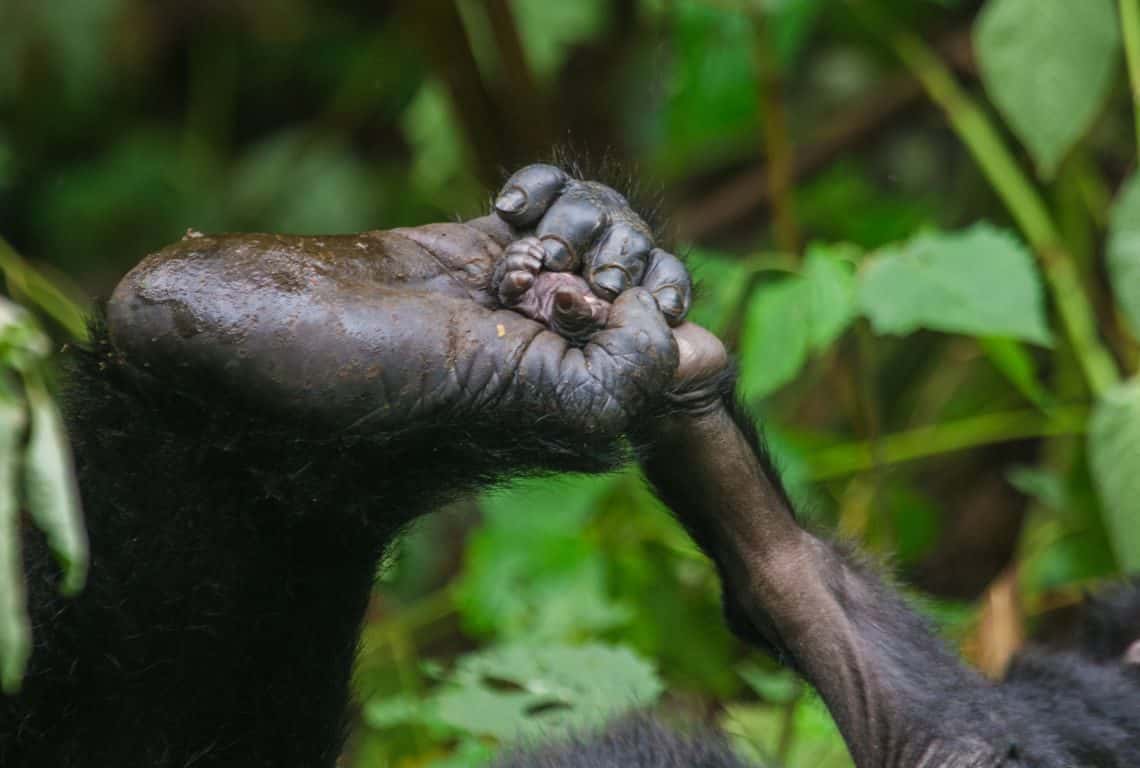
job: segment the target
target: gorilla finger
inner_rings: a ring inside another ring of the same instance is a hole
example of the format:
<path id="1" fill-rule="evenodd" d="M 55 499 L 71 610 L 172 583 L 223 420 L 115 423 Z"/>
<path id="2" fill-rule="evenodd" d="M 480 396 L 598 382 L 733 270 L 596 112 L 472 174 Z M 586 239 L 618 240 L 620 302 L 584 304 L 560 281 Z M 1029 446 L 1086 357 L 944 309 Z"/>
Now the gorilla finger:
<path id="1" fill-rule="evenodd" d="M 499 297 L 502 304 L 509 307 L 515 305 L 533 285 L 535 281 L 535 275 L 531 272 L 523 270 L 508 271 L 499 286 Z"/>
<path id="2" fill-rule="evenodd" d="M 654 390 L 662 390 L 670 381 L 676 369 L 678 357 L 677 345 L 665 319 L 658 309 L 655 300 L 647 290 L 636 287 L 621 294 L 610 308 L 607 327 L 592 337 L 585 351 L 596 371 L 632 397 L 636 392 L 644 395 Z M 604 352 L 603 359 L 598 359 L 598 350 Z"/>
<path id="3" fill-rule="evenodd" d="M 495 210 L 501 218 L 517 228 L 527 228 L 532 226 L 539 220 L 562 191 L 569 178 L 565 172 L 554 166 L 542 164 L 534 164 L 525 167 L 513 174 L 504 185 L 494 203 Z"/>
<path id="4" fill-rule="evenodd" d="M 605 209 L 583 196 L 565 195 L 554 203 L 539 224 L 536 233 L 542 241 L 545 254 L 544 266 L 551 271 L 574 271 L 581 263 L 581 258 L 609 222 L 609 217 Z"/>
<path id="5" fill-rule="evenodd" d="M 523 270 L 536 274 L 541 270 L 543 260 L 545 255 L 540 241 L 534 237 L 527 237 L 510 244 L 505 251 L 503 256 L 505 263 L 505 267 L 508 272 Z"/>
<path id="6" fill-rule="evenodd" d="M 593 333 L 604 326 L 608 315 L 608 306 L 597 298 L 568 288 L 560 288 L 554 294 L 550 326 L 563 337 L 576 341 L 583 341 Z"/>
<path id="7" fill-rule="evenodd" d="M 619 223 L 611 227 L 598 247 L 590 254 L 586 277 L 592 289 L 601 297 L 612 300 L 627 289 L 641 284 L 652 247 L 652 242 L 646 233 L 625 223 Z"/>
<path id="8" fill-rule="evenodd" d="M 671 325 L 676 326 L 685 318 L 691 304 L 692 285 L 691 278 L 685 266 L 676 256 L 661 249 L 653 249 L 642 285 L 653 294 L 659 307 Z"/>

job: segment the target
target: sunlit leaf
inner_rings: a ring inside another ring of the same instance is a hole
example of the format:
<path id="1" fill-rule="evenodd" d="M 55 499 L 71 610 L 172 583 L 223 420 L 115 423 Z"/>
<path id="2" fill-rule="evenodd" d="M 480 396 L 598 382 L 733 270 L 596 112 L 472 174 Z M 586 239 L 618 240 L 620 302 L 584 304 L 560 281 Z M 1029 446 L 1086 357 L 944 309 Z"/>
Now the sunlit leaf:
<path id="1" fill-rule="evenodd" d="M 761 286 L 751 296 L 746 313 L 741 341 L 741 390 L 749 398 L 763 397 L 796 377 L 810 352 L 820 351 L 841 335 L 856 316 L 855 285 L 851 264 L 860 252 L 853 246 L 817 246 L 810 248 L 801 272 Z"/>
<path id="2" fill-rule="evenodd" d="M 685 260 L 695 283 L 694 303 L 689 319 L 715 333 L 723 333 L 728 329 L 740 307 L 752 273 L 740 258 L 699 249 L 686 253 Z"/>
<path id="3" fill-rule="evenodd" d="M 1135 336 L 1140 339 L 1140 176 L 1134 175 L 1125 185 L 1112 213 L 1108 244 L 1107 259 L 1110 279 L 1117 301 Z"/>
<path id="4" fill-rule="evenodd" d="M 1106 0 L 990 0 L 976 22 L 974 38 L 983 82 L 993 102 L 1035 158 L 1042 176 L 1051 177 L 1066 153 L 1088 128 L 1108 94 L 1117 65 L 1119 34 L 1113 1 Z"/>
<path id="5" fill-rule="evenodd" d="M 726 707 L 720 725 L 745 755 L 761 765 L 780 765 L 786 768 L 851 768 L 853 764 L 841 735 L 821 701 L 816 696 L 802 696 L 791 711 L 792 723 L 787 723 L 788 712 L 787 705 L 732 704 Z M 790 728 L 794 737 L 787 745 L 788 749 L 779 762 L 776 758 L 781 748 L 781 736 Z"/>
<path id="6" fill-rule="evenodd" d="M 955 333 L 1013 338 L 1048 346 L 1051 342 L 1046 318 L 1043 288 L 1031 254 L 1014 236 L 982 223 L 962 232 L 922 234 L 902 246 L 883 249 L 865 261 L 860 278 L 859 303 L 877 333 L 904 334 L 923 328 Z"/>
<path id="7" fill-rule="evenodd" d="M 1134 379 L 1105 393 L 1096 407 L 1090 420 L 1088 439 L 1090 461 L 1094 478 L 1103 503 L 1106 520 L 1119 561 L 1125 569 L 1140 569 L 1140 379 Z"/>
<path id="8" fill-rule="evenodd" d="M 16 494 L 19 459 L 19 445 L 22 438 L 26 416 L 20 400 L 14 391 L 5 385 L 0 391 L 0 687 L 6 694 L 18 690 L 29 654 L 31 637 L 26 614 L 24 577 L 21 550 L 22 531 L 20 521 L 20 504 Z"/>
<path id="9" fill-rule="evenodd" d="M 568 730 L 600 725 L 623 711 L 653 704 L 664 688 L 652 666 L 626 648 L 594 644 L 578 646 L 550 644 L 498 646 L 463 657 L 452 674 L 449 687 L 435 697 L 438 715 L 444 722 L 467 732 L 492 736 L 508 741 L 535 736 L 547 737 Z"/>
<path id="10" fill-rule="evenodd" d="M 82 589 L 86 579 L 88 560 L 87 536 L 80 509 L 78 488 L 75 481 L 71 452 L 61 416 L 39 378 L 33 374 L 25 374 L 25 389 L 30 415 L 30 432 L 24 460 L 24 492 L 29 513 L 46 536 L 48 544 L 63 568 L 64 575 L 61 590 L 64 594 L 73 595 Z"/>
<path id="11" fill-rule="evenodd" d="M 830 345 L 844 332 L 857 315 L 856 289 L 854 266 L 862 251 L 858 247 L 841 244 L 830 245 L 814 244 L 808 249 L 802 274 L 808 296 L 808 304 L 810 308 L 809 331 L 809 343 L 812 351 L 818 351 Z"/>
<path id="12" fill-rule="evenodd" d="M 758 398 L 767 395 L 793 379 L 806 361 L 810 342 L 810 315 L 804 283 L 796 276 L 791 276 L 779 281 L 763 285 L 754 292 L 749 302 L 741 338 L 740 391 L 747 398 Z"/>
<path id="13" fill-rule="evenodd" d="M 524 482 L 484 497 L 485 524 L 468 540 L 467 566 L 456 586 L 455 599 L 467 627 L 475 632 L 493 632 L 503 638 L 533 637 L 567 639 L 616 626 L 628 619 L 628 611 L 608 596 L 603 555 L 582 533 L 585 523 L 603 495 L 613 487 L 613 477 L 580 477 Z"/>

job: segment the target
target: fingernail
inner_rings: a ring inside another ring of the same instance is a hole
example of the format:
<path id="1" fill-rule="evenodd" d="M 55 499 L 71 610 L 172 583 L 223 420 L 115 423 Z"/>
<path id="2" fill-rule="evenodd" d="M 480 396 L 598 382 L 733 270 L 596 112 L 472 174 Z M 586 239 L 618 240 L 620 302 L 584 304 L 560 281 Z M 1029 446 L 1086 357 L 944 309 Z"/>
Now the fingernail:
<path id="1" fill-rule="evenodd" d="M 554 238 L 543 238 L 542 243 L 545 254 L 544 265 L 550 271 L 566 271 L 572 268 L 573 253 L 562 240 Z"/>
<path id="2" fill-rule="evenodd" d="M 661 311 L 667 314 L 676 315 L 680 313 L 683 309 L 683 303 L 679 291 L 671 287 L 667 287 L 659 290 L 654 295 Z"/>
<path id="3" fill-rule="evenodd" d="M 514 287 L 521 292 L 524 292 L 530 288 L 534 282 L 534 276 L 527 272 L 522 272 L 512 276 L 511 280 Z"/>
<path id="4" fill-rule="evenodd" d="M 620 269 L 611 267 L 600 270 L 594 274 L 594 283 L 595 287 L 608 294 L 610 298 L 614 298 L 624 290 L 625 286 L 624 275 Z"/>
<path id="5" fill-rule="evenodd" d="M 516 186 L 512 186 L 506 190 L 495 200 L 494 205 L 495 209 L 500 213 L 509 215 L 521 212 L 525 207 L 527 203 L 527 195 L 522 189 Z"/>
<path id="6" fill-rule="evenodd" d="M 569 290 L 558 290 L 555 295 L 555 303 L 558 309 L 564 312 L 571 310 L 575 304 L 575 297 Z"/>

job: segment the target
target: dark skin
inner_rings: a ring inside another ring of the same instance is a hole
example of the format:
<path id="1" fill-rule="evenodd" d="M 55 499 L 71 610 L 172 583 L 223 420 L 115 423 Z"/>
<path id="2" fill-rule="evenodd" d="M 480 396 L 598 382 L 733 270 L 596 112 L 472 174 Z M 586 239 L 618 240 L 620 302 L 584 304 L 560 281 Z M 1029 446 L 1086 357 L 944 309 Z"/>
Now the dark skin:
<path id="1" fill-rule="evenodd" d="M 1108 653 L 1030 653 L 1017 660 L 1003 685 L 989 683 L 946 650 L 931 630 L 865 562 L 801 528 L 775 471 L 724 383 L 725 351 L 720 341 L 701 329 L 687 323 L 677 330 L 682 382 L 670 413 L 639 428 L 640 458 L 647 479 L 719 569 L 729 623 L 744 640 L 774 652 L 814 685 L 833 715 L 859 768 L 938 768 L 1014 766 L 1124 768 L 1140 761 L 1140 669 L 1132 664 L 1140 655 L 1140 584 L 1122 588 L 1111 614 L 1117 636 Z"/>
<path id="2" fill-rule="evenodd" d="M 677 372 L 678 348 L 671 331 L 688 309 L 689 277 L 677 259 L 655 248 L 646 228 L 620 194 L 546 166 L 531 166 L 510 177 L 489 216 L 469 221 L 347 236 L 191 235 L 147 258 L 119 283 L 88 349 L 72 350 L 64 403 L 90 537 L 91 567 L 87 589 L 76 599 L 59 598 L 55 565 L 44 541 L 29 528 L 24 540 L 35 647 L 21 694 L 0 699 L 0 765 L 63 768 L 331 767 L 341 749 L 353 653 L 378 563 L 405 524 L 459 495 L 518 474 L 609 469 L 620 454 L 621 433 L 657 407 Z M 505 246 L 531 236 L 539 238 L 542 266 L 564 290 L 542 297 L 543 286 L 503 289 L 509 271 L 503 268 Z M 586 289 L 612 302 L 599 329 Z M 537 321 L 507 308 L 534 299 Z M 573 342 L 548 329 L 546 324 L 582 329 Z"/>
<path id="3" fill-rule="evenodd" d="M 329 427 L 392 431 L 428 412 L 458 412 L 478 417 L 487 410 L 545 413 L 569 428 L 609 438 L 619 434 L 646 403 L 646 394 L 662 391 L 676 369 L 676 355 L 668 324 L 679 322 L 688 308 L 689 277 L 677 258 L 654 248 L 646 227 L 620 195 L 601 185 L 573 180 L 552 166 L 530 166 L 511 177 L 498 200 L 496 214 L 469 222 L 328 237 L 257 235 L 189 236 L 145 260 L 119 284 L 108 307 L 108 325 L 114 347 L 166 377 L 183 368 L 220 379 L 236 395 Z M 507 262 L 503 248 L 533 230 L 529 251 L 541 264 Z M 534 321 L 503 308 L 534 303 Z M 535 286 L 521 284 L 540 269 L 556 273 Z M 604 315 L 595 312 L 599 302 L 586 287 L 614 304 Z M 569 330 L 576 344 L 547 329 L 547 323 Z"/>

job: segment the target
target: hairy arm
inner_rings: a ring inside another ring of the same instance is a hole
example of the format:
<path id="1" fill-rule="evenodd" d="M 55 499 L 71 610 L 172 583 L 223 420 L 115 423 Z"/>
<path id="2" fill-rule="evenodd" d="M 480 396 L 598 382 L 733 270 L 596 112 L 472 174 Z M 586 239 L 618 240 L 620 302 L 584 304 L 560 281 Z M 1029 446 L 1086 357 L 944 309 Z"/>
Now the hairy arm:
<path id="1" fill-rule="evenodd" d="M 746 639 L 768 649 L 797 670 L 819 692 L 835 718 L 859 768 L 1016 765 L 1018 735 L 1008 727 L 998 691 L 948 652 L 928 627 L 869 566 L 849 552 L 806 531 L 797 522 L 785 492 L 750 423 L 734 408 L 730 385 L 722 375 L 696 387 L 679 387 L 687 392 L 670 414 L 655 420 L 640 435 L 640 460 L 646 477 L 715 564 L 722 578 L 727 616 L 734 630 Z M 693 343 L 682 342 L 682 367 L 686 366 L 686 347 L 720 346 L 706 334 L 690 335 Z"/>

